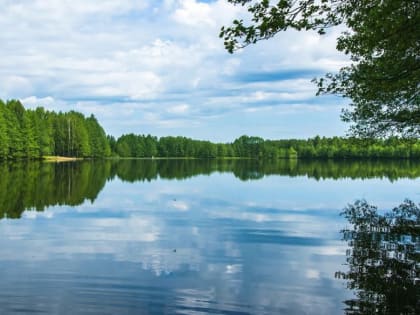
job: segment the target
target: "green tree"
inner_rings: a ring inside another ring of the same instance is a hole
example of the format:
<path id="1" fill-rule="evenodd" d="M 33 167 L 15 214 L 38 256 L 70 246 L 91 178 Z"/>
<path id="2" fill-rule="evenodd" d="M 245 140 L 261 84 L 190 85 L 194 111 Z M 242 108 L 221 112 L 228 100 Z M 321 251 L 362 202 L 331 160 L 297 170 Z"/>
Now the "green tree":
<path id="1" fill-rule="evenodd" d="M 67 136 L 68 132 L 68 128 L 67 127 L 68 123 L 64 114 L 60 112 L 58 114 L 54 114 L 53 117 L 53 122 L 54 154 L 57 155 L 67 155 L 68 150 L 67 149 L 68 147 L 67 142 L 68 144 Z"/>
<path id="2" fill-rule="evenodd" d="M 86 157 L 91 156 L 91 150 L 87 125 L 85 118 L 81 113 L 71 112 L 69 116 L 71 124 L 71 151 L 69 155 L 79 157 Z"/>
<path id="3" fill-rule="evenodd" d="M 114 136 L 111 135 L 107 135 L 107 139 L 111 150 L 111 154 L 114 155 L 116 154 L 116 150 L 117 142 Z"/>
<path id="4" fill-rule="evenodd" d="M 30 111 L 25 111 L 23 115 L 22 126 L 22 130 L 24 150 L 24 156 L 27 158 L 40 158 L 39 144 L 34 124 L 35 117 L 34 112 Z"/>
<path id="5" fill-rule="evenodd" d="M 149 157 L 153 157 L 157 155 L 157 138 L 150 135 L 147 135 L 145 139 L 145 156 Z"/>
<path id="6" fill-rule="evenodd" d="M 7 130 L 6 116 L 5 118 L 6 113 L 6 109 L 5 105 L 1 99 L 0 102 L 0 160 L 2 159 L 6 159 L 8 155 L 9 149 L 9 140 Z"/>
<path id="7" fill-rule="evenodd" d="M 35 130 L 37 137 L 40 154 L 41 156 L 52 155 L 54 151 L 54 143 L 53 132 L 52 119 L 52 115 L 43 108 L 38 106 L 35 111 L 34 118 L 33 116 L 34 122 Z"/>
<path id="8" fill-rule="evenodd" d="M 90 147 L 91 151 L 90 153 L 92 157 L 103 157 L 110 156 L 111 150 L 104 131 L 93 114 L 90 117 L 86 119 L 86 126 L 89 137 L 90 143 Z"/>
<path id="9" fill-rule="evenodd" d="M 339 0 L 302 0 L 298 1 L 284 0 L 271 1 L 267 0 L 227 0 L 233 4 L 245 6 L 252 16 L 250 25 L 246 25 L 243 20 L 234 20 L 232 27 L 222 27 L 220 35 L 224 40 L 225 47 L 231 53 L 237 49 L 273 37 L 278 33 L 289 29 L 318 31 L 319 34 L 325 34 L 327 28 L 343 24 L 347 28 L 337 40 L 337 49 L 350 56 L 352 63 L 335 74 L 327 73 L 325 77 L 314 81 L 318 84 L 318 94 L 331 94 L 340 95 L 351 99 L 350 109 L 343 111 L 342 120 L 352 123 L 349 131 L 357 136 L 368 137 L 376 136 L 383 137 L 393 133 L 408 137 L 420 137 L 420 92 L 419 87 L 420 78 L 420 0 L 361 0 L 357 1 Z"/>
<path id="10" fill-rule="evenodd" d="M 132 157 L 131 150 L 129 145 L 126 141 L 120 140 L 122 141 L 118 141 L 116 145 L 116 153 L 121 157 Z"/>
<path id="11" fill-rule="evenodd" d="M 30 159 L 39 158 L 46 155 L 57 155 L 83 157 L 105 157 L 111 155 L 110 142 L 107 138 L 103 129 L 93 115 L 86 119 L 83 114 L 73 111 L 65 113 L 48 112 L 44 108 L 39 107 L 34 110 L 26 110 L 19 100 L 10 100 L 5 103 L 0 99 L 0 159 Z M 115 138 L 113 144 L 115 147 Z"/>
<path id="12" fill-rule="evenodd" d="M 17 100 L 10 100 L 6 102 L 6 108 L 5 115 L 8 137 L 10 140 L 9 150 L 8 157 L 11 158 L 17 159 L 25 157 L 25 149 L 24 147 L 25 143 L 24 136 L 22 130 L 24 115 L 25 110 L 22 104 Z"/>

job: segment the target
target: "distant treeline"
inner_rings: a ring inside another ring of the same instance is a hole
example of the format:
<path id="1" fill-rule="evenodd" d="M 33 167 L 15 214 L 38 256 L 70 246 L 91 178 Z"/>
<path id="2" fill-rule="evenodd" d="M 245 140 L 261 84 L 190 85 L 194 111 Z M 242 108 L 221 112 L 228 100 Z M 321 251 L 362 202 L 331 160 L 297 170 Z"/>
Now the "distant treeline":
<path id="1" fill-rule="evenodd" d="M 93 115 L 87 118 L 80 113 L 72 111 L 67 113 L 47 111 L 41 107 L 34 110 L 25 109 L 19 100 L 9 100 L 6 103 L 0 100 L 0 159 L 34 159 L 50 155 L 55 155 L 81 157 L 102 157 L 109 156 L 111 153 L 108 141 L 105 132 Z"/>
<path id="2" fill-rule="evenodd" d="M 96 161 L 87 160 L 78 162 L 52 163 L 18 161 L 4 162 L 0 163 L 0 218 L 20 218 L 23 211 L 30 210 L 42 211 L 51 206 L 60 205 L 79 205 L 86 201 L 94 201 L 107 182 L 117 178 L 128 182 L 151 181 L 160 179 L 171 180 L 182 180 L 196 176 L 212 174 L 216 172 L 230 174 L 243 181 L 258 180 L 267 176 L 279 175 L 284 176 L 304 176 L 316 180 L 350 178 L 354 179 L 385 178 L 391 181 L 401 178 L 410 178 L 415 179 L 420 177 L 420 162 L 409 160 L 396 161 L 392 160 L 376 161 L 348 161 L 288 159 L 280 159 L 273 161 L 265 161 L 253 159 L 137 159 L 107 159 Z"/>
<path id="3" fill-rule="evenodd" d="M 265 140 L 259 137 L 242 136 L 231 143 L 213 143 L 209 141 L 195 140 L 184 137 L 174 137 L 170 136 L 158 138 L 150 135 L 137 135 L 131 134 L 123 135 L 117 139 L 112 136 L 106 136 L 105 132 L 93 115 L 86 118 L 83 114 L 73 111 L 67 113 L 47 111 L 41 107 L 34 110 L 25 109 L 18 100 L 10 100 L 5 103 L 0 100 L 0 159 L 35 159 L 50 155 L 55 155 L 77 157 L 103 157 L 114 156 L 134 158 L 149 158 L 153 157 L 172 158 L 245 158 L 270 160 L 283 159 L 375 159 L 379 158 L 392 159 L 420 159 L 420 139 L 403 139 L 395 137 L 387 139 L 366 139 L 334 137 L 330 138 L 323 138 L 317 137 L 306 140 L 293 139 L 289 140 Z"/>
<path id="4" fill-rule="evenodd" d="M 395 138 L 384 139 L 366 139 L 334 137 L 330 138 L 323 138 L 317 137 L 306 140 L 265 140 L 258 137 L 242 136 L 231 143 L 212 143 L 208 141 L 201 141 L 183 137 L 159 137 L 129 134 L 122 136 L 116 140 L 112 137 L 108 137 L 112 152 L 116 155 L 122 157 L 180 157 L 203 158 L 229 158 L 234 157 L 258 159 L 268 159 L 273 160 L 283 158 L 322 159 L 374 159 L 378 158 L 397 159 L 420 159 L 420 140 Z"/>

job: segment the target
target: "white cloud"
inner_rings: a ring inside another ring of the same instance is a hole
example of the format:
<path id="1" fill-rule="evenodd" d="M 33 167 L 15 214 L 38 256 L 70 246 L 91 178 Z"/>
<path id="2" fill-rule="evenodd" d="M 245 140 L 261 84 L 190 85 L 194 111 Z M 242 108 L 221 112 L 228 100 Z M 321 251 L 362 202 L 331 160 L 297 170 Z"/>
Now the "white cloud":
<path id="1" fill-rule="evenodd" d="M 190 106 L 187 104 L 179 104 L 181 105 L 176 105 L 171 107 L 167 109 L 168 112 L 174 114 L 186 114 L 184 113 L 188 112 Z"/>
<path id="2" fill-rule="evenodd" d="M 175 20 L 179 23 L 197 27 L 215 26 L 215 22 L 211 15 L 211 8 L 209 4 L 205 3 L 196 2 L 195 0 L 181 0 L 181 7 L 176 10 L 173 15 Z"/>
<path id="3" fill-rule="evenodd" d="M 308 105 L 315 93 L 315 87 L 309 82 L 309 78 L 298 74 L 292 78 L 285 77 L 276 81 L 268 79 L 255 82 L 245 82 L 240 79 L 251 74 L 304 70 L 319 72 L 333 71 L 346 61 L 335 50 L 335 39 L 337 32 L 321 37 L 314 33 L 286 32 L 269 41 L 259 43 L 233 55 L 227 54 L 218 35 L 221 26 L 230 24 L 233 19 L 245 15 L 242 6 L 234 6 L 223 0 L 204 2 L 193 0 L 138 1 L 60 0 L 12 1 L 0 0 L 3 13 L 0 22 L 0 40 L 3 44 L 0 53 L 0 98 L 21 98 L 27 106 L 32 106 L 36 103 L 55 110 L 68 110 L 75 107 L 84 113 L 93 112 L 109 132 L 116 134 L 131 132 L 145 132 L 140 126 L 147 125 L 151 133 L 160 133 L 159 128 L 174 128 L 185 127 L 183 132 L 192 137 L 197 134 L 194 126 L 202 126 L 202 133 L 211 138 L 222 125 L 243 128 L 239 115 L 237 120 L 223 121 L 226 113 L 266 112 L 268 122 L 278 106 L 293 101 Z M 259 133 L 251 125 L 247 133 Z M 307 111 L 302 106 L 302 116 Z M 180 129 L 172 129 L 175 134 Z"/>
<path id="4" fill-rule="evenodd" d="M 70 17 L 77 17 L 95 14 L 109 14 L 116 15 L 134 11 L 140 11 L 146 9 L 149 5 L 150 1 L 144 0 L 137 1 L 125 0 L 114 1 L 114 0 L 42 0 L 35 0 L 30 2 L 24 1 L 6 1 L 6 12 L 18 16 L 33 18 L 35 16 L 39 18 L 48 18 L 54 20 L 68 19 Z"/>
<path id="5" fill-rule="evenodd" d="M 174 12 L 172 16 L 177 23 L 192 26 L 201 30 L 210 28 L 217 29 L 224 23 L 228 23 L 241 12 L 240 7 L 235 7 L 223 0 L 219 0 L 211 3 L 205 3 L 195 0 L 178 0 L 179 6 Z"/>
<path id="6" fill-rule="evenodd" d="M 23 76 L 17 75 L 6 76 L 0 79 L 0 93 L 8 97 L 16 97 L 17 94 L 24 95 L 29 95 L 33 92 L 33 88 L 32 84 L 29 79 Z"/>
<path id="7" fill-rule="evenodd" d="M 32 107 L 30 108 L 41 106 L 48 106 L 53 105 L 56 101 L 53 97 L 49 96 L 47 97 L 39 98 L 35 96 L 32 96 L 22 99 L 22 102 L 27 106 Z"/>
<path id="8" fill-rule="evenodd" d="M 138 99 L 145 99 L 153 97 L 158 93 L 161 88 L 161 80 L 159 76 L 152 72 L 147 71 L 143 72 L 139 71 L 135 72 L 125 71 L 127 72 L 113 72 L 106 74 L 96 74 L 88 75 L 85 77 L 80 78 L 81 82 L 91 87 L 91 94 L 101 97 L 124 97 L 135 100 Z"/>

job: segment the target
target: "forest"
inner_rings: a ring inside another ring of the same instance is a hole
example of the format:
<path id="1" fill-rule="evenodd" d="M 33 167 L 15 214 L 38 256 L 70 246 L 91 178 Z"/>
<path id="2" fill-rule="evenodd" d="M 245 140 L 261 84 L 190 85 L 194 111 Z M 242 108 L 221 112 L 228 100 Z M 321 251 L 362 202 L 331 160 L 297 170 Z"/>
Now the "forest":
<path id="1" fill-rule="evenodd" d="M 159 138 L 150 136 L 129 134 L 122 136 L 116 140 L 112 137 L 108 137 L 112 151 L 116 155 L 122 157 L 177 157 L 206 158 L 245 158 L 274 160 L 283 158 L 320 159 L 420 159 L 420 141 L 416 139 L 403 139 L 395 137 L 386 139 L 368 139 L 335 137 L 327 138 L 318 136 L 305 140 L 300 139 L 278 140 L 265 140 L 259 137 L 241 136 L 232 143 L 212 143 L 208 141 L 195 140 L 184 137 L 163 137 Z"/>
<path id="2" fill-rule="evenodd" d="M 107 135 L 102 127 L 93 115 L 86 117 L 82 114 L 74 111 L 64 113 L 45 110 L 42 106 L 35 109 L 25 109 L 19 100 L 11 100 L 4 102 L 0 100 L 0 160 L 39 159 L 46 156 L 59 156 L 93 158 L 117 157 L 126 158 L 200 158 L 208 159 L 219 158 L 243 158 L 273 160 L 284 159 L 420 159 L 420 140 L 412 138 L 407 139 L 396 137 L 381 139 L 376 138 L 337 137 L 327 138 L 318 136 L 308 139 L 268 140 L 258 137 L 244 135 L 229 143 L 215 143 L 178 136 L 157 137 L 149 135 L 124 134 L 117 139 L 111 135 Z"/>
<path id="3" fill-rule="evenodd" d="M 0 159 L 36 159 L 50 155 L 80 157 L 103 157 L 110 156 L 111 152 L 104 130 L 93 115 L 87 118 L 80 113 L 73 111 L 67 113 L 48 111 L 41 107 L 36 108 L 35 110 L 25 109 L 19 100 L 10 100 L 6 102 L 0 101 Z"/>

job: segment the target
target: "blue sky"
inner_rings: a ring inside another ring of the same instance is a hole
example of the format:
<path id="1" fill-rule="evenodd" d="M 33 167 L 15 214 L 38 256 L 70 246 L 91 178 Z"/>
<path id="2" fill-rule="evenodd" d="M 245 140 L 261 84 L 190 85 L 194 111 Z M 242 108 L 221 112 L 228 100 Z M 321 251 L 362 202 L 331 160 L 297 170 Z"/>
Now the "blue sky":
<path id="1" fill-rule="evenodd" d="M 341 122 L 339 117 L 341 110 L 349 101 L 338 97 L 315 97 L 316 87 L 310 80 L 327 72 L 333 72 L 346 64 L 347 59 L 335 50 L 335 40 L 340 31 L 336 29 L 321 37 L 315 33 L 290 31 L 231 55 L 226 52 L 218 35 L 221 26 L 230 24 L 233 19 L 247 16 L 243 8 L 233 6 L 226 1 L 172 0 L 0 0 L 2 11 L 0 38 L 2 45 L 0 52 L 0 99 L 18 98 L 28 107 L 42 106 L 51 110 L 61 111 L 76 110 L 88 115 L 93 112 L 108 133 L 118 136 L 124 133 L 152 134 L 157 136 L 178 135 L 215 141 L 231 141 L 242 134 L 255 135 L 271 139 L 343 135 L 348 126 Z"/>

